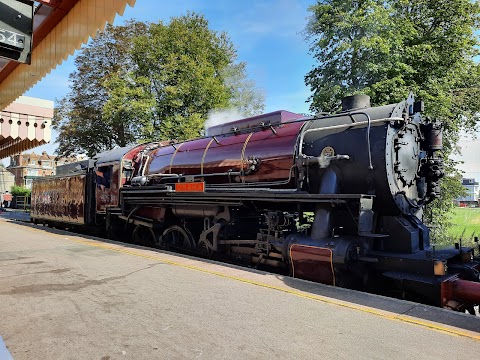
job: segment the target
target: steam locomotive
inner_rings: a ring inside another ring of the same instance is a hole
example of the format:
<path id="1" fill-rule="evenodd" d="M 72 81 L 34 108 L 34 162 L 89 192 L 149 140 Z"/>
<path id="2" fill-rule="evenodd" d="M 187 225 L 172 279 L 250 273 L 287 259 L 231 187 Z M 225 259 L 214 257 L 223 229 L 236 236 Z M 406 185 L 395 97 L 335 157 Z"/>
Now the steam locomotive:
<path id="1" fill-rule="evenodd" d="M 439 196 L 439 180 L 443 175 L 442 160 L 438 154 L 442 147 L 442 132 L 439 126 L 422 118 L 423 104 L 411 94 L 405 101 L 391 105 L 370 107 L 368 95 L 357 95 L 344 98 L 341 112 L 307 117 L 284 110 L 210 127 L 204 137 L 183 142 L 167 141 L 116 149 L 99 154 L 90 160 L 57 168 L 57 176 L 36 179 L 33 184 L 31 218 L 33 222 L 69 228 L 104 229 L 110 236 L 137 243 L 149 242 L 157 246 L 287 269 L 291 276 L 328 284 L 395 296 L 456 310 L 474 312 L 474 306 L 480 304 L 480 257 L 475 257 L 475 249 L 460 246 L 450 249 L 437 249 L 430 244 L 429 228 L 421 221 L 424 206 Z"/>

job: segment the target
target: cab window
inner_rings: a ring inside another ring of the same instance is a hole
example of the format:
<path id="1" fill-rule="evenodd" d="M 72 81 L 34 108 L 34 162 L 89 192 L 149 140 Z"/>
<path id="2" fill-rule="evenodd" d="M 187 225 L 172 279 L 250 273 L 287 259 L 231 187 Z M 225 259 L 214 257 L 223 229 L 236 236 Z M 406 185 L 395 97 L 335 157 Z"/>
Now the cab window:
<path id="1" fill-rule="evenodd" d="M 109 189 L 110 187 L 111 178 L 112 170 L 112 166 L 102 166 L 96 169 L 96 187 L 102 189 Z"/>

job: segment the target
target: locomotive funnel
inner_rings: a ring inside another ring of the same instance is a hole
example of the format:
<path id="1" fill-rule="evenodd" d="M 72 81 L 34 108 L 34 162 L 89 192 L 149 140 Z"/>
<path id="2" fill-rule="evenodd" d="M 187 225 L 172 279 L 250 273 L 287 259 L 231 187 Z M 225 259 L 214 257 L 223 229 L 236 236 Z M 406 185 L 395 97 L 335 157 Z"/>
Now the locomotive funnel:
<path id="1" fill-rule="evenodd" d="M 368 108 L 371 106 L 370 103 L 370 98 L 368 95 L 358 94 L 360 95 L 356 95 L 348 96 L 342 99 L 342 111 L 347 111 L 355 109 Z"/>

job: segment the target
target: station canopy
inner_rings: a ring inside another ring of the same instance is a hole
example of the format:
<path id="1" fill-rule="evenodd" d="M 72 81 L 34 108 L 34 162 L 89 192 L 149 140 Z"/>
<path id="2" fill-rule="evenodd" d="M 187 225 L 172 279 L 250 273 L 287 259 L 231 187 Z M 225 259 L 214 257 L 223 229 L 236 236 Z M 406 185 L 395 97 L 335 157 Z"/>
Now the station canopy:
<path id="1" fill-rule="evenodd" d="M 51 123 L 54 111 L 54 102 L 24 96 L 20 96 L 17 100 L 5 108 L 0 113 L 0 159 L 43 145 L 49 142 L 51 137 Z"/>
<path id="2" fill-rule="evenodd" d="M 16 134 L 32 133 L 31 129 L 19 128 L 17 132 L 7 125 L 30 126 L 28 115 L 34 116 L 36 120 L 32 123 L 39 123 L 35 129 L 42 126 L 38 120 L 39 116 L 34 114 L 23 114 L 24 122 L 20 118 L 16 121 L 16 112 L 15 107 L 12 103 L 64 61 L 99 31 L 103 31 L 107 23 L 112 23 L 116 15 L 123 15 L 126 5 L 134 6 L 136 0 L 45 0 L 36 2 L 33 20 L 33 40 L 30 65 L 0 57 L 0 108 L 3 124 L 0 119 L 0 158 L 12 155 L 32 148 L 50 140 L 49 135 L 42 134 L 42 138 L 27 139 L 22 146 L 18 146 L 24 139 L 20 139 Z M 14 111 L 8 111 L 7 106 L 14 106 Z M 49 119 L 47 115 L 42 122 Z M 41 134 L 35 131 L 35 136 Z"/>

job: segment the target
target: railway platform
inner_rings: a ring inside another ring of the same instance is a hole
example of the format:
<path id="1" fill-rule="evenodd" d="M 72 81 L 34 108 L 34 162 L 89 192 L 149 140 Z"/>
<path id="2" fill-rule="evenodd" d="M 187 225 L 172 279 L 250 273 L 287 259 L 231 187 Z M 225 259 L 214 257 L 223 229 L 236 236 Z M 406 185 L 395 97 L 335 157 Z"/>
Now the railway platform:
<path id="1" fill-rule="evenodd" d="M 0 336 L 14 359 L 292 359 L 401 359 L 410 358 L 433 359 L 475 359 L 480 353 L 480 318 L 414 303 L 332 287 L 255 270 L 182 255 L 79 235 L 0 217 Z"/>

